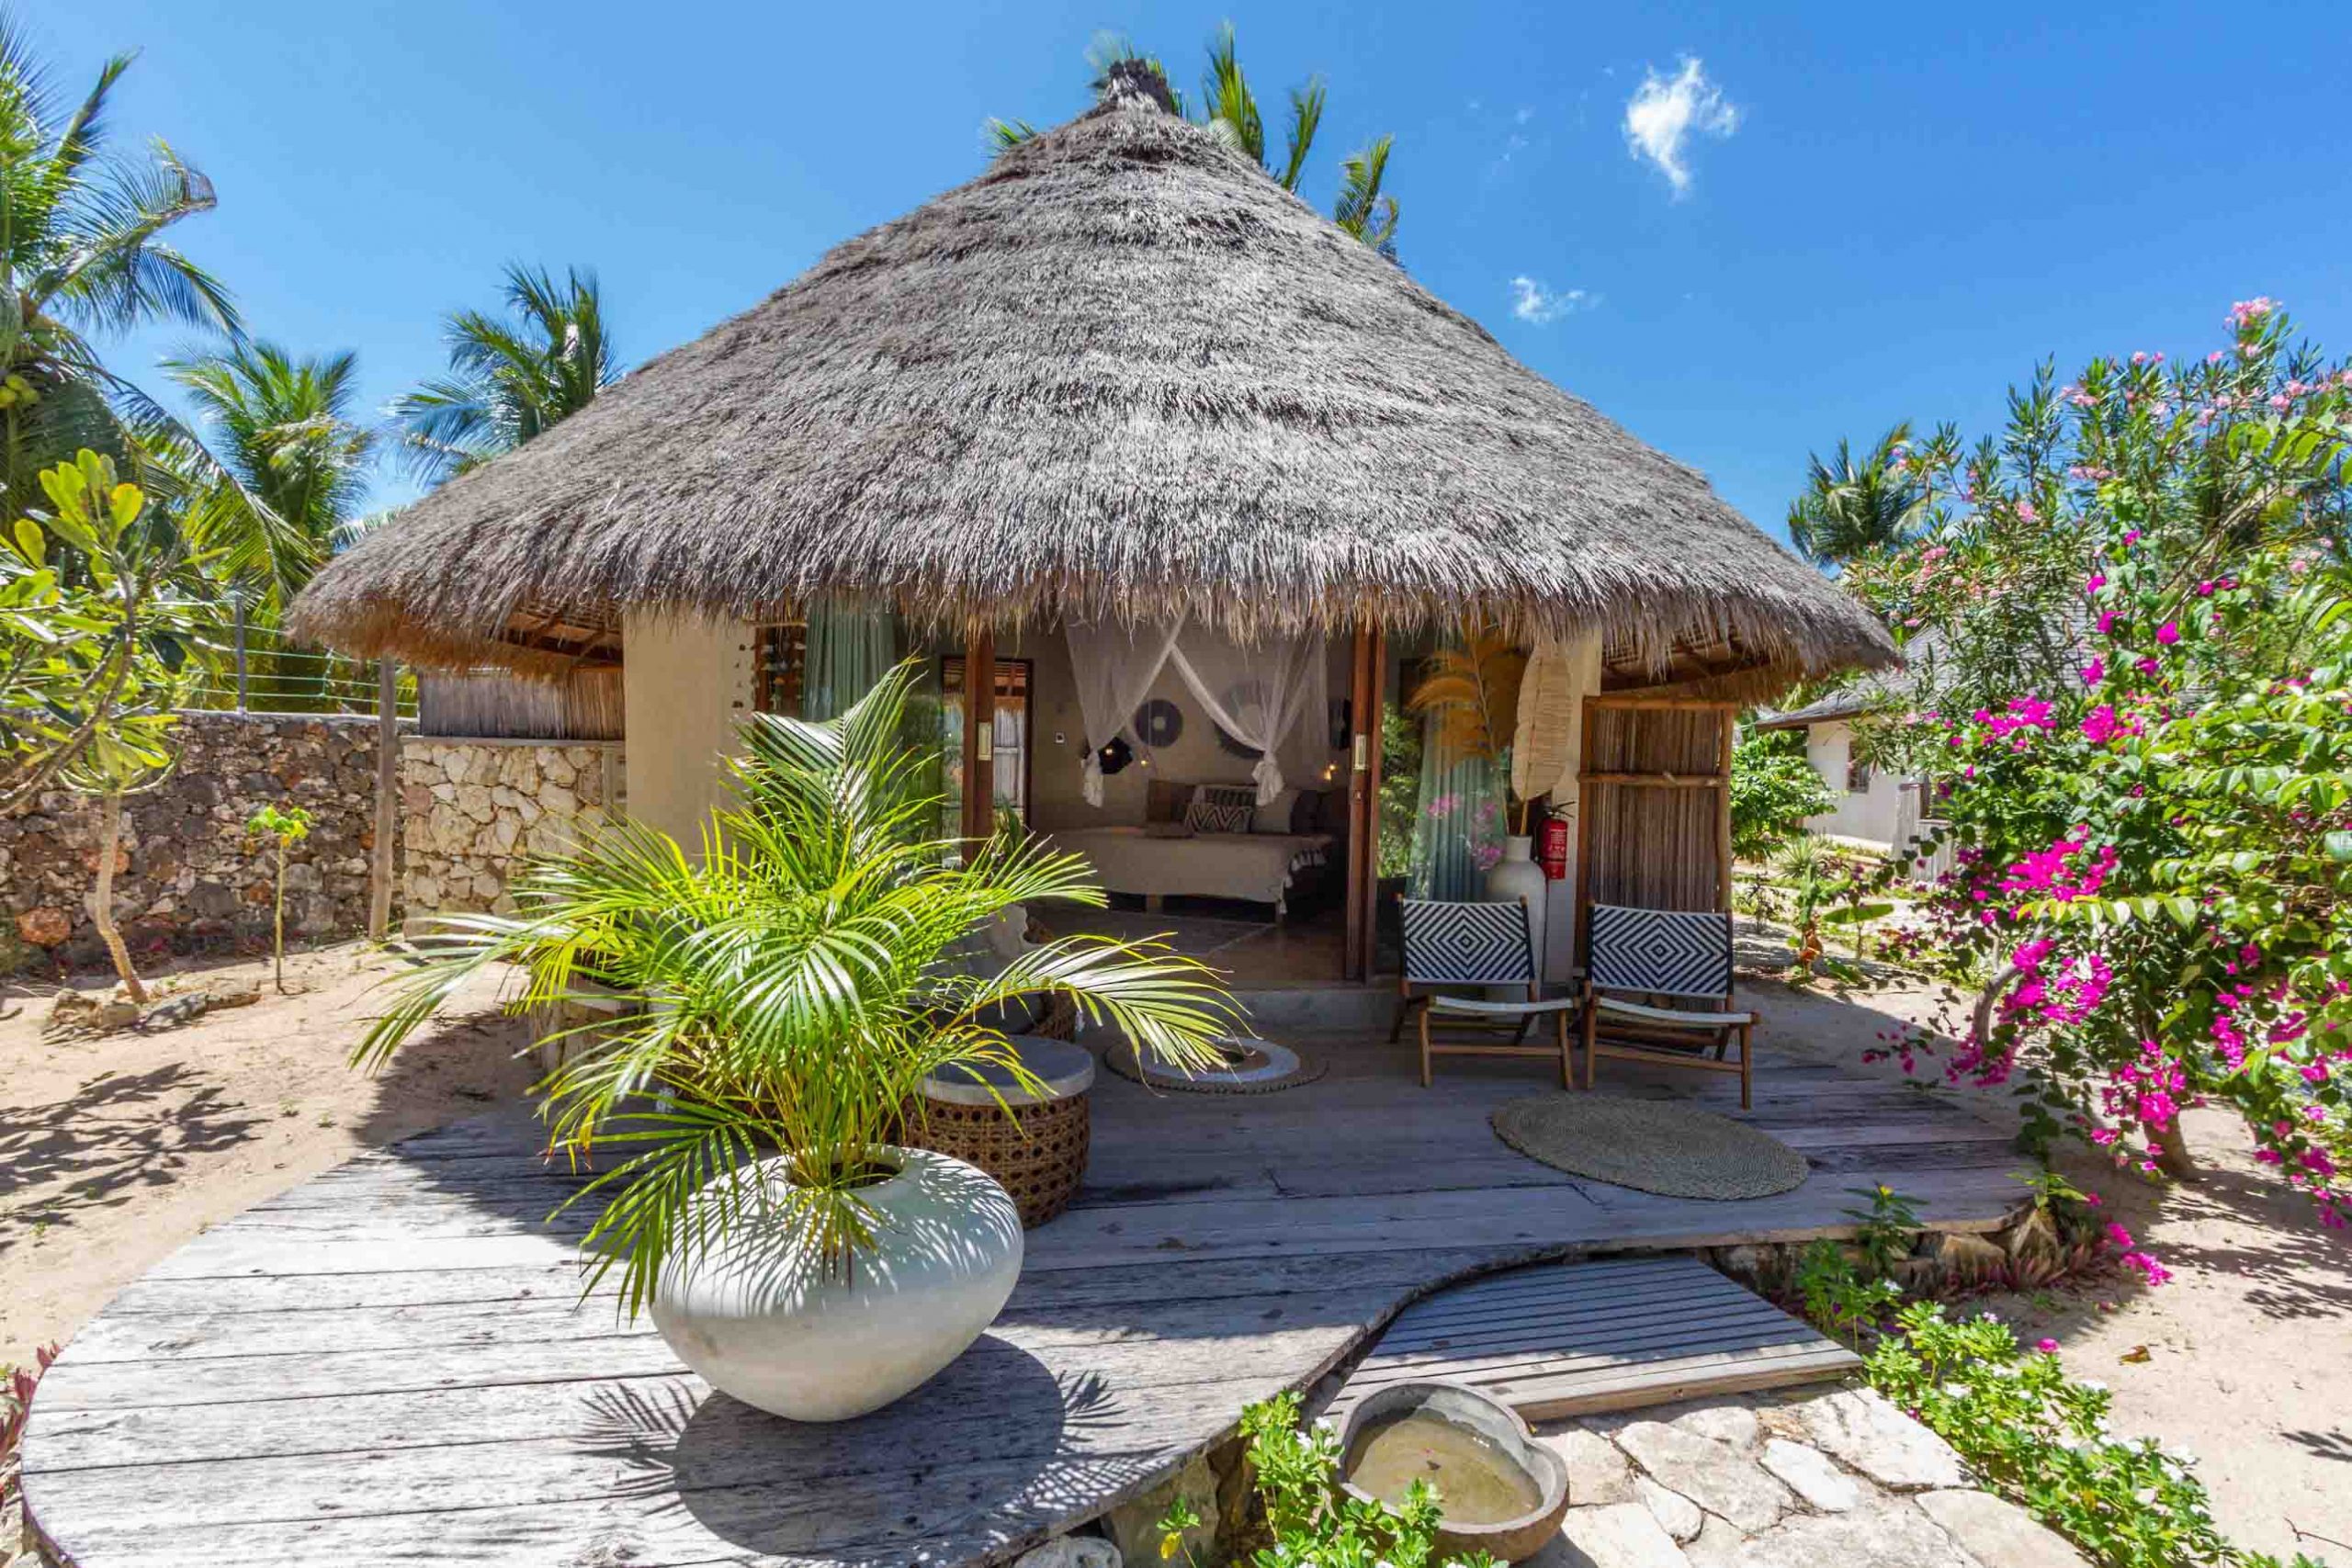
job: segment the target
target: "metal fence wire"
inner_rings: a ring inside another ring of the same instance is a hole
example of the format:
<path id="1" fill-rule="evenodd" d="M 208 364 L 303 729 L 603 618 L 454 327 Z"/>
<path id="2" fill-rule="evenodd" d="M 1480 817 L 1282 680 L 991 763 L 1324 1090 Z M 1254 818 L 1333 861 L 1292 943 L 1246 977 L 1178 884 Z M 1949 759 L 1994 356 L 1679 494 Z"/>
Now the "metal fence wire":
<path id="1" fill-rule="evenodd" d="M 217 628 L 205 640 L 218 652 L 201 661 L 183 705 L 202 710 L 375 715 L 379 701 L 379 671 L 376 663 L 316 649 L 290 646 L 275 629 L 234 624 Z M 413 672 L 403 669 L 397 676 L 396 706 L 400 716 L 413 716 L 416 711 L 416 681 Z"/>

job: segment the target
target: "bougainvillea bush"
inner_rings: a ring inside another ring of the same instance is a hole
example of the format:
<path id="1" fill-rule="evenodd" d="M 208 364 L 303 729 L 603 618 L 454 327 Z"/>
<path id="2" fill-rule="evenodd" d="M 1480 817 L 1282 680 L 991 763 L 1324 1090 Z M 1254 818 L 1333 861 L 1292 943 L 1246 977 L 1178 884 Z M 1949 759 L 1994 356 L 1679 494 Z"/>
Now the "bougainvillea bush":
<path id="1" fill-rule="evenodd" d="M 2018 1089 L 2039 1136 L 2072 1132 L 2151 1170 L 2189 1168 L 2178 1113 L 2205 1101 L 2234 1106 L 2256 1134 L 2260 1156 L 2311 1196 L 2332 1225 L 2352 1215 L 2352 584 L 2344 549 L 2352 371 L 2290 343 L 2284 313 L 2259 299 L 2232 310 L 2230 346 L 2180 369 L 2153 353 L 2098 362 L 2056 389 L 2046 369 L 2013 399 L 2007 433 L 1965 455 L 1948 430 L 1900 457 L 1938 489 L 1938 525 L 1906 550 L 1850 564 L 1847 580 L 1924 649 L 1907 707 L 1871 725 L 1864 742 L 1883 761 L 1926 775 L 1956 863 L 1929 900 L 1938 937 L 1971 963 L 1983 986 L 1964 1043 L 1940 1064 L 1952 1078 Z M 1915 1035 L 1892 1046 L 1916 1066 L 1929 1046 Z"/>

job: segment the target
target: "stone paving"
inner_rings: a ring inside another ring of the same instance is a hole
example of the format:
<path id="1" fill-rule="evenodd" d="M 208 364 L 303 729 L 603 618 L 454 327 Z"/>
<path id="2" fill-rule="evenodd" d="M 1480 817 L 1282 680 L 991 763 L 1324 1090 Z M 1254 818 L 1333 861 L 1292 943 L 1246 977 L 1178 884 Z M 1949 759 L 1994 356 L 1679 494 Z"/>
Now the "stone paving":
<path id="1" fill-rule="evenodd" d="M 1529 1562 L 1540 1568 L 2083 1568 L 2083 1559 L 2066 1542 L 2008 1503 L 1969 1486 L 1959 1459 L 1943 1441 L 1870 1391 L 1841 1388 L 1717 1399 L 1548 1424 L 1537 1434 L 1567 1465 L 1571 1506 L 1559 1537 Z"/>

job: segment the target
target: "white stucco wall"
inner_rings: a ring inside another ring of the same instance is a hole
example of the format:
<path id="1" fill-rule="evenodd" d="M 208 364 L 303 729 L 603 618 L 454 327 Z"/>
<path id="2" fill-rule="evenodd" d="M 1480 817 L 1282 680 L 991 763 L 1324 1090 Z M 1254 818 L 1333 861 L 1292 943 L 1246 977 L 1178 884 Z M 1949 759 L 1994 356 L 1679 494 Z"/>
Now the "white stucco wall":
<path id="1" fill-rule="evenodd" d="M 749 625 L 702 618 L 630 615 L 623 620 L 625 690 L 629 732 L 627 752 L 627 796 L 630 817 L 671 834 L 691 849 L 699 842 L 704 818 L 721 797 L 720 757 L 737 751 L 736 726 L 752 703 L 754 631 Z"/>
<path id="2" fill-rule="evenodd" d="M 1883 848 L 1891 847 L 1897 838 L 1903 804 L 1902 779 L 1886 770 L 1872 768 L 1867 789 L 1857 793 L 1847 788 L 1853 742 L 1851 725 L 1839 719 L 1812 724 L 1805 732 L 1808 761 L 1839 799 L 1833 810 L 1807 819 L 1807 829 L 1817 833 L 1860 840 Z"/>

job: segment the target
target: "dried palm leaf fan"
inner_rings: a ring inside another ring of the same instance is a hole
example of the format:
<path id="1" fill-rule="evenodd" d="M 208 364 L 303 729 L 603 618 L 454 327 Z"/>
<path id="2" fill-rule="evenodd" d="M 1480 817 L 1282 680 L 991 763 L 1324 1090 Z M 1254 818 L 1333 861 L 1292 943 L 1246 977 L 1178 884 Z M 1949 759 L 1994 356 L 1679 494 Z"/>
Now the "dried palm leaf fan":
<path id="1" fill-rule="evenodd" d="M 1462 755 L 1501 766 L 1510 751 L 1516 729 L 1521 683 L 1528 667 L 1528 655 L 1497 628 L 1479 625 L 1466 631 L 1460 645 L 1439 649 L 1427 660 L 1427 673 L 1406 700 L 1408 710 L 1434 716 L 1440 739 Z M 1516 825 L 1525 810 L 1521 801 Z"/>

